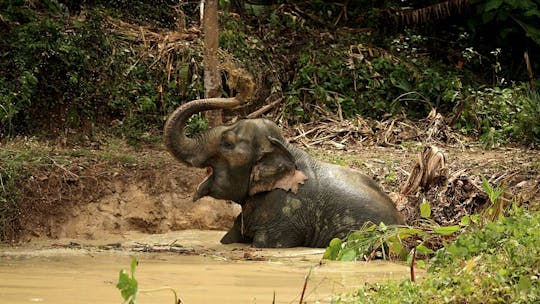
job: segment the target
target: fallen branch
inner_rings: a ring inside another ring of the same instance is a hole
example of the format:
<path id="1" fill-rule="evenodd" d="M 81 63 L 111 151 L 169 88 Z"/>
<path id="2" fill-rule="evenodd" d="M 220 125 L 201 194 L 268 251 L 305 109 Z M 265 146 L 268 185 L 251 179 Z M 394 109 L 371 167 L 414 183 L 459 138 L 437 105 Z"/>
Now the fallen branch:
<path id="1" fill-rule="evenodd" d="M 284 97 L 281 97 L 271 103 L 249 114 L 246 118 L 250 119 L 258 117 L 267 112 L 276 106 L 284 100 Z"/>
<path id="2" fill-rule="evenodd" d="M 60 164 L 55 161 L 54 159 L 49 157 L 53 164 L 54 165 L 62 170 L 72 177 L 74 180 L 78 180 L 80 177 L 76 174 L 70 171 Z"/>

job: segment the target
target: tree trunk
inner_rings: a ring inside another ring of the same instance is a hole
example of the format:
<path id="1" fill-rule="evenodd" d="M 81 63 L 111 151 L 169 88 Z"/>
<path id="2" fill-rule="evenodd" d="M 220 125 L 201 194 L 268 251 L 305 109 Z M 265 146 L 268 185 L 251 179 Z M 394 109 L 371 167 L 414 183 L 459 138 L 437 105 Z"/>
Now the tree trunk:
<path id="1" fill-rule="evenodd" d="M 221 93 L 221 86 L 219 66 L 219 57 L 218 53 L 219 45 L 219 33 L 218 10 L 218 0 L 203 0 L 205 3 L 201 11 L 203 15 L 203 22 L 205 49 L 204 60 L 204 82 L 205 98 L 211 98 L 220 97 Z M 222 110 L 215 110 L 206 113 L 206 117 L 210 126 L 214 127 L 222 124 Z"/>

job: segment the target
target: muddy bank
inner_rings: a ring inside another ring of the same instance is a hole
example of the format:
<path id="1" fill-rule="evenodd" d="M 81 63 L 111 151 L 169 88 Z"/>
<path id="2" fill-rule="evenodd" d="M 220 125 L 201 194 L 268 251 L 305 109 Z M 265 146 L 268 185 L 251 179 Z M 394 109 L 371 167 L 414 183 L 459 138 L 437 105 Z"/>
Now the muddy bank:
<path id="1" fill-rule="evenodd" d="M 46 147 L 49 161 L 45 167 L 28 163 L 27 168 L 30 174 L 20 185 L 22 195 L 14 223 L 6 241 L 24 241 L 44 237 L 48 238 L 101 239 L 110 235 L 120 235 L 129 231 L 135 231 L 154 234 L 187 229 L 204 229 L 227 230 L 240 210 L 238 204 L 207 198 L 192 202 L 192 196 L 198 183 L 204 178 L 204 170 L 187 167 L 177 162 L 160 147 L 138 150 L 125 146 L 112 150 L 106 147 L 96 151 L 84 151 Z M 441 151 L 445 154 L 449 175 L 453 182 L 449 187 L 434 189 L 423 196 L 415 195 L 404 197 L 396 196 L 407 179 L 422 148 L 420 144 L 408 148 L 396 147 L 364 146 L 360 145 L 349 145 L 346 149 L 332 151 L 312 146 L 302 147 L 316 158 L 356 168 L 374 178 L 397 202 L 404 201 L 401 211 L 408 218 L 415 218 L 417 211 L 417 203 L 426 197 L 432 204 L 435 218 L 440 217 L 443 224 L 451 224 L 467 213 L 473 213 L 487 203 L 487 197 L 482 189 L 480 177 L 485 176 L 491 184 L 505 187 L 504 199 L 509 202 L 515 198 L 525 202 L 538 202 L 540 195 L 540 155 L 538 151 L 512 148 L 486 150 L 472 146 L 440 146 Z M 34 142 L 32 149 L 43 149 L 42 144 Z"/>
<path id="2" fill-rule="evenodd" d="M 171 159 L 162 151 L 147 151 L 134 156 L 142 159 L 133 159 L 133 163 L 126 162 L 118 163 L 100 160 L 93 157 L 72 157 L 67 164 L 55 162 L 53 167 L 31 168 L 32 174 L 22 183 L 22 198 L 19 204 L 19 216 L 12 232 L 12 239 L 20 241 L 44 237 L 56 239 L 62 238 L 96 239 L 129 231 L 136 231 L 148 233 L 159 233 L 187 229 L 214 229 L 227 230 L 240 210 L 239 205 L 206 197 L 196 202 L 191 200 L 197 184 L 205 177 L 203 170 L 185 167 Z M 146 163 L 145 159 L 150 159 L 151 163 Z"/>

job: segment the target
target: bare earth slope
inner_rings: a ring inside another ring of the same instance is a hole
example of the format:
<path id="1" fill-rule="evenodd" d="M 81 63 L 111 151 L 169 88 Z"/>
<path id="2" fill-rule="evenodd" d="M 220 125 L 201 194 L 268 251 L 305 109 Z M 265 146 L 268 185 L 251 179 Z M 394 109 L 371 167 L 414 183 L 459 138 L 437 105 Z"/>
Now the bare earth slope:
<path id="1" fill-rule="evenodd" d="M 177 162 L 160 147 L 135 150 L 124 145 L 111 151 L 110 147 L 83 153 L 72 148 L 44 147 L 42 143 L 31 142 L 33 149 L 39 148 L 49 154 L 48 166 L 41 166 L 31 163 L 27 165 L 32 173 L 21 187 L 24 199 L 20 203 L 19 219 L 15 223 L 12 233 L 12 239 L 21 241 L 38 238 L 71 238 L 85 240 L 105 238 L 110 235 L 120 235 L 129 231 L 148 233 L 160 233 L 188 229 L 227 230 L 240 210 L 239 205 L 206 197 L 194 203 L 191 198 L 197 185 L 204 177 L 204 170 L 186 167 Z M 423 196 L 415 195 L 408 196 L 402 211 L 411 222 L 416 215 L 414 211 L 420 197 L 434 200 L 434 212 L 439 212 L 440 221 L 449 223 L 468 212 L 475 212 L 487 199 L 482 190 L 480 177 L 484 176 L 495 185 L 500 185 L 507 190 L 505 197 L 508 202 L 515 199 L 525 202 L 538 202 L 540 189 L 540 156 L 538 151 L 518 148 L 506 148 L 486 150 L 475 147 L 446 146 L 438 148 L 445 154 L 449 175 L 454 181 L 451 187 L 434 189 Z M 328 161 L 357 168 L 376 179 L 387 193 L 391 193 L 395 199 L 407 178 L 423 146 L 419 145 L 383 147 L 355 144 L 339 150 L 323 145 L 303 145 L 314 157 Z M 16 144 L 5 149 L 18 149 Z"/>

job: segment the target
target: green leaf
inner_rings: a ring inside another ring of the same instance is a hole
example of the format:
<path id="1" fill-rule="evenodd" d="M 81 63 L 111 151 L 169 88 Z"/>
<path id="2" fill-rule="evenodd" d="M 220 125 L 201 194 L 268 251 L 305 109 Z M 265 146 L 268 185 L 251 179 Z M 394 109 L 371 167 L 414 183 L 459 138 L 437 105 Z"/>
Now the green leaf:
<path id="1" fill-rule="evenodd" d="M 323 259 L 334 260 L 338 258 L 339 253 L 341 249 L 342 242 L 339 238 L 335 238 L 330 241 L 330 243 L 328 247 L 327 247 L 323 256 Z"/>
<path id="2" fill-rule="evenodd" d="M 517 285 L 517 290 L 521 293 L 527 293 L 528 289 L 529 291 L 532 286 L 532 283 L 530 279 L 525 275 L 521 276 Z"/>
<path id="3" fill-rule="evenodd" d="M 389 238 L 386 242 L 391 252 L 400 255 L 403 253 L 404 249 L 403 245 L 400 240 L 396 237 Z"/>
<path id="4" fill-rule="evenodd" d="M 503 0 L 489 0 L 485 5 L 485 9 L 483 10 L 487 12 L 487 11 L 494 10 L 500 7 L 503 2 Z"/>
<path id="5" fill-rule="evenodd" d="M 398 230 L 398 235 L 400 239 L 404 240 L 412 236 L 418 236 L 422 237 L 426 235 L 426 232 L 418 228 L 410 227 L 399 227 Z"/>
<path id="6" fill-rule="evenodd" d="M 138 264 L 138 260 L 134 257 L 131 262 L 130 266 L 131 274 L 132 278 L 135 279 L 134 277 L 135 275 L 135 270 Z"/>
<path id="7" fill-rule="evenodd" d="M 485 192 L 489 195 L 493 190 L 491 186 L 487 180 L 484 176 L 481 177 L 482 181 L 482 187 Z"/>
<path id="8" fill-rule="evenodd" d="M 423 244 L 421 244 L 416 247 L 417 253 L 422 254 L 431 254 L 436 253 L 433 250 Z"/>
<path id="9" fill-rule="evenodd" d="M 459 225 L 463 227 L 469 226 L 471 221 L 470 216 L 466 215 L 467 216 L 462 217 L 460 221 Z"/>
<path id="10" fill-rule="evenodd" d="M 129 304 L 135 304 L 137 296 L 138 290 L 138 282 L 134 276 L 136 267 L 138 263 L 136 258 L 133 258 L 131 264 L 130 271 L 131 269 L 131 277 L 124 268 L 119 272 L 119 279 L 116 288 L 120 290 L 122 298 L 126 301 L 129 300 Z"/>
<path id="11" fill-rule="evenodd" d="M 437 234 L 445 236 L 446 235 L 450 235 L 456 232 L 460 229 L 459 225 L 453 225 L 451 226 L 444 226 L 434 227 L 433 230 Z"/>
<path id="12" fill-rule="evenodd" d="M 340 260 L 345 261 L 352 261 L 356 260 L 357 256 L 356 252 L 354 249 L 350 249 L 350 248 L 344 250 Z"/>
<path id="13" fill-rule="evenodd" d="M 502 188 L 496 187 L 492 187 L 484 176 L 482 176 L 482 185 L 483 189 L 488 195 L 489 198 L 491 203 L 495 203 L 499 197 L 504 191 L 504 189 Z"/>
<path id="14" fill-rule="evenodd" d="M 423 201 L 420 205 L 420 209 L 421 217 L 424 218 L 429 218 L 431 215 L 431 210 L 430 203 L 427 201 Z"/>

